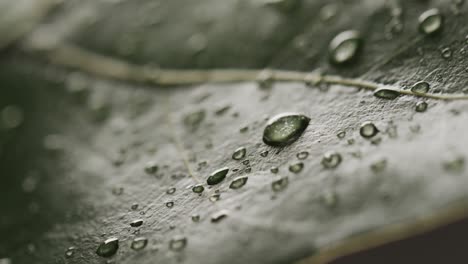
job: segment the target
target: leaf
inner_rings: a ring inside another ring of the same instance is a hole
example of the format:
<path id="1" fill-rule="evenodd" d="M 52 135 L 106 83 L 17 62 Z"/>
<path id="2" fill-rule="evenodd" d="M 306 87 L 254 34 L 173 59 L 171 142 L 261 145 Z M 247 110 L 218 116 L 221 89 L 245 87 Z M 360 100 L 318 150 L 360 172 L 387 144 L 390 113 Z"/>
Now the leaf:
<path id="1" fill-rule="evenodd" d="M 4 50 L 0 66 L 2 122 L 11 116 L 5 107 L 13 105 L 24 121 L 21 125 L 2 130 L 0 135 L 1 175 L 0 257 L 9 257 L 16 263 L 102 263 L 104 259 L 95 253 L 99 245 L 109 238 L 119 237 L 119 247 L 113 259 L 120 263 L 293 263 L 325 263 L 337 257 L 421 233 L 466 217 L 468 180 L 464 161 L 467 154 L 465 124 L 467 113 L 466 90 L 467 6 L 445 1 L 436 3 L 420 1 L 302 1 L 296 5 L 265 4 L 261 1 L 182 1 L 141 1 L 63 1 L 30 33 L 24 33 L 22 40 Z M 283 148 L 269 147 L 262 142 L 262 134 L 268 118 L 286 112 L 302 113 L 312 120 L 297 141 Z M 328 43 L 343 30 L 358 30 L 363 38 L 363 47 L 356 60 L 347 65 L 334 65 L 329 62 Z M 442 33 L 426 37 L 418 32 L 418 16 L 425 10 L 438 7 L 444 16 Z M 210 174 L 224 167 L 230 168 L 225 180 L 211 188 L 205 183 Z M 372 92 L 382 86 L 401 94 L 392 101 L 375 97 Z M 370 120 L 380 132 L 367 140 L 360 135 L 361 124 Z M 409 88 L 420 80 L 430 83 L 429 94 L 414 94 Z M 139 237 L 149 238 L 148 245 L 142 250 L 132 250 L 132 240 Z M 342 157 L 335 169 L 323 165 L 324 154 L 329 161 L 335 152 Z M 402 32 L 389 34 L 388 29 L 396 18 L 404 24 Z M 246 147 L 246 160 L 234 160 L 231 155 L 240 147 Z M 239 176 L 249 176 L 244 185 L 236 189 L 228 188 Z M 415 112 L 415 106 L 423 100 L 429 105 L 425 112 Z M 206 187 L 200 195 L 193 192 L 191 187 L 199 183 Z M 303 162 L 303 169 L 293 174 L 288 167 Z M 272 184 L 285 177 L 279 189 L 272 190 Z M 131 227 L 130 222 L 144 220 L 140 228 Z M 305 160 L 298 160 L 297 153 L 308 151 Z"/>

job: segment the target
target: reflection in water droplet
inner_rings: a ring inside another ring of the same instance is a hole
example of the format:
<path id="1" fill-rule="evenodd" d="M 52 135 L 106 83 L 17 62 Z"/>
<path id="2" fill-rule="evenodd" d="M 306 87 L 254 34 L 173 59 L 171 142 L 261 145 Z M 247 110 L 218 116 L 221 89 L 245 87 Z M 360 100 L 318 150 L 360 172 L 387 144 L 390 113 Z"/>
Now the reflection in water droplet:
<path id="1" fill-rule="evenodd" d="M 143 224 L 143 220 L 141 219 L 137 219 L 133 221 L 130 223 L 131 228 L 132 227 L 138 227 L 142 225 Z"/>
<path id="2" fill-rule="evenodd" d="M 232 157 L 235 160 L 240 160 L 244 158 L 246 154 L 246 149 L 245 147 L 241 147 L 237 149 L 236 149 L 233 154 Z"/>
<path id="3" fill-rule="evenodd" d="M 169 243 L 169 249 L 173 251 L 179 251 L 183 250 L 186 246 L 188 241 L 187 242 L 187 238 L 179 236 L 175 236 L 177 237 L 172 238 Z"/>
<path id="4" fill-rule="evenodd" d="M 298 163 L 293 164 L 289 166 L 289 171 L 294 173 L 298 173 L 303 170 L 304 164 L 302 162 L 298 162 Z"/>
<path id="5" fill-rule="evenodd" d="M 298 139 L 302 134 L 304 132 L 310 121 L 310 118 L 300 114 L 288 113 L 284 113 L 286 114 L 281 114 L 274 117 L 268 122 L 264 130 L 263 135 L 263 140 L 265 144 L 272 146 L 281 147 L 289 145 Z"/>
<path id="6" fill-rule="evenodd" d="M 448 161 L 447 161 L 443 163 L 443 168 L 447 171 L 451 173 L 460 173 L 464 171 L 465 167 L 465 158 L 461 156 L 460 156 Z"/>
<path id="7" fill-rule="evenodd" d="M 419 23 L 419 31 L 423 33 L 423 34 L 430 35 L 435 33 L 441 30 L 442 29 L 443 21 L 443 17 L 439 10 L 435 8 L 426 11 L 421 14 L 418 19 Z"/>
<path id="8" fill-rule="evenodd" d="M 416 103 L 416 107 L 415 108 L 416 112 L 425 112 L 427 110 L 428 104 L 424 101 L 420 101 Z"/>
<path id="9" fill-rule="evenodd" d="M 270 170 L 271 172 L 275 174 L 278 173 L 279 170 L 278 167 L 272 167 Z"/>
<path id="10" fill-rule="evenodd" d="M 353 60 L 356 56 L 360 50 L 362 45 L 363 40 L 359 31 L 353 30 L 349 30 L 340 33 L 336 36 L 332 40 L 329 45 L 329 51 L 330 61 L 335 64 L 341 64 L 349 62 Z"/>
<path id="11" fill-rule="evenodd" d="M 229 188 L 234 189 L 238 189 L 245 185 L 247 183 L 248 177 L 246 176 L 240 176 L 242 177 L 238 177 L 233 180 L 230 185 Z"/>
<path id="12" fill-rule="evenodd" d="M 382 171 L 386 168 L 387 164 L 387 160 L 386 159 L 382 159 L 375 162 L 370 166 L 372 171 L 377 173 Z"/>
<path id="13" fill-rule="evenodd" d="M 296 156 L 299 160 L 303 160 L 307 158 L 309 154 L 307 151 L 304 151 L 297 153 Z"/>
<path id="14" fill-rule="evenodd" d="M 102 257 L 110 257 L 114 255 L 117 251 L 119 247 L 119 242 L 118 238 L 113 237 L 106 240 L 100 244 L 96 252 L 96 254 Z"/>
<path id="15" fill-rule="evenodd" d="M 430 88 L 430 84 L 424 81 L 420 81 L 416 83 L 411 87 L 411 91 L 414 93 L 419 94 L 424 94 L 428 92 Z"/>
<path id="16" fill-rule="evenodd" d="M 70 258 L 73 257 L 74 253 L 76 249 L 76 247 L 72 247 L 74 246 L 70 247 L 66 250 L 65 255 L 66 258 Z M 3 264 L 1 260 L 0 259 L 0 264 Z"/>
<path id="17" fill-rule="evenodd" d="M 216 223 L 217 223 L 224 219 L 228 216 L 228 211 L 226 210 L 222 210 L 218 212 L 217 212 L 211 216 L 211 222 Z"/>
<path id="18" fill-rule="evenodd" d="M 383 87 L 375 90 L 373 94 L 374 96 L 379 98 L 391 100 L 396 99 L 400 94 L 399 90 L 385 87 Z"/>
<path id="19" fill-rule="evenodd" d="M 327 152 L 323 157 L 321 163 L 324 167 L 328 169 L 335 168 L 340 164 L 342 160 L 342 156 L 339 153 L 335 152 Z"/>
<path id="20" fill-rule="evenodd" d="M 8 105 L 1 110 L 0 115 L 0 129 L 2 128 L 7 129 L 11 129 L 15 128 L 19 126 L 23 123 L 24 116 L 23 111 L 20 107 L 13 105 Z"/>
<path id="21" fill-rule="evenodd" d="M 276 192 L 278 192 L 284 190 L 288 185 L 288 179 L 287 177 L 283 177 L 279 179 L 272 182 L 272 190 Z"/>
<path id="22" fill-rule="evenodd" d="M 201 184 L 197 184 L 199 185 L 196 185 L 192 187 L 192 191 L 195 193 L 202 193 L 204 190 L 204 186 Z"/>
<path id="23" fill-rule="evenodd" d="M 166 207 L 171 208 L 174 206 L 174 202 L 170 201 L 171 202 L 166 202 Z"/>
<path id="24" fill-rule="evenodd" d="M 207 182 L 208 185 L 214 185 L 219 183 L 224 180 L 229 170 L 229 168 L 225 167 L 215 171 L 208 177 Z"/>
<path id="25" fill-rule="evenodd" d="M 367 121 L 362 124 L 360 128 L 360 135 L 365 138 L 370 138 L 376 135 L 379 131 L 375 125 L 371 122 Z"/>
<path id="26" fill-rule="evenodd" d="M 140 250 L 144 249 L 147 245 L 148 243 L 148 239 L 144 237 L 137 237 L 132 241 L 131 246 L 132 249 L 137 251 Z"/>
<path id="27" fill-rule="evenodd" d="M 166 191 L 167 194 L 174 194 L 176 190 L 176 188 L 172 187 L 167 190 Z"/>

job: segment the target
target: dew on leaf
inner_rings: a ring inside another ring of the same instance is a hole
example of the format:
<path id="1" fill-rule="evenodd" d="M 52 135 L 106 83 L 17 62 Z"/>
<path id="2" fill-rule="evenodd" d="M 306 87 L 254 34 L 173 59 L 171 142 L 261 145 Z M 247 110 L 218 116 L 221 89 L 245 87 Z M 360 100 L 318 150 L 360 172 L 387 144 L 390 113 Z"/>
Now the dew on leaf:
<path id="1" fill-rule="evenodd" d="M 289 171 L 294 173 L 298 173 L 301 172 L 304 166 L 305 165 L 301 162 L 296 162 L 298 163 L 295 163 L 289 166 Z"/>
<path id="2" fill-rule="evenodd" d="M 427 35 L 431 35 L 438 32 L 442 29 L 443 23 L 443 17 L 439 10 L 435 8 L 434 9 L 430 9 L 424 12 L 420 15 L 418 19 L 419 25 L 419 31 L 424 34 Z"/>
<path id="3" fill-rule="evenodd" d="M 277 147 L 281 147 L 289 145 L 295 141 L 300 137 L 307 127 L 311 119 L 301 114 L 289 113 L 285 113 L 276 116 L 269 120 L 264 130 L 263 135 L 263 142 L 268 145 Z"/>
<path id="4" fill-rule="evenodd" d="M 168 194 L 174 194 L 176 190 L 176 188 L 172 187 L 166 190 L 167 195 Z"/>
<path id="5" fill-rule="evenodd" d="M 187 242 L 187 238 L 181 236 L 177 236 L 173 238 L 172 238 L 169 243 L 169 249 L 173 251 L 179 251 L 183 250 L 186 246 L 188 241 Z"/>
<path id="6" fill-rule="evenodd" d="M 229 170 L 229 168 L 225 167 L 215 171 L 208 177 L 207 182 L 208 185 L 214 185 L 218 184 L 225 179 L 226 176 Z"/>
<path id="7" fill-rule="evenodd" d="M 234 179 L 229 186 L 229 188 L 234 189 L 238 189 L 245 185 L 247 183 L 248 177 L 246 176 L 242 176 Z"/>
<path id="8" fill-rule="evenodd" d="M 138 227 L 142 225 L 143 224 L 143 220 L 141 219 L 137 219 L 133 221 L 130 223 L 131 228 L 132 227 Z"/>
<path id="9" fill-rule="evenodd" d="M 278 173 L 279 170 L 278 167 L 272 167 L 270 170 L 271 172 L 275 174 Z"/>
<path id="10" fill-rule="evenodd" d="M 425 94 L 429 91 L 430 87 L 429 83 L 428 83 L 424 81 L 420 81 L 416 83 L 411 87 L 411 91 L 414 93 L 419 94 Z"/>
<path id="11" fill-rule="evenodd" d="M 221 211 L 214 213 L 211 217 L 211 222 L 216 223 L 217 223 L 224 219 L 228 216 L 228 211 L 226 210 L 221 210 Z"/>
<path id="12" fill-rule="evenodd" d="M 377 89 L 376 89 L 373 94 L 376 97 L 383 99 L 392 100 L 397 98 L 400 94 L 399 90 L 391 88 L 386 87 L 382 87 Z"/>
<path id="13" fill-rule="evenodd" d="M 267 151 L 262 151 L 260 154 L 261 157 L 267 157 L 269 152 Z"/>
<path id="14" fill-rule="evenodd" d="M 283 177 L 281 178 L 276 180 L 272 182 L 272 189 L 273 191 L 278 192 L 284 190 L 288 185 L 289 180 L 288 179 L 287 177 Z"/>
<path id="15" fill-rule="evenodd" d="M 330 61 L 335 64 L 343 64 L 352 61 L 356 56 L 360 50 L 363 42 L 360 32 L 355 30 L 349 30 L 340 33 L 333 38 L 329 45 L 329 53 Z"/>
<path id="16" fill-rule="evenodd" d="M 74 253 L 75 253 L 76 247 L 72 247 L 74 246 L 67 248 L 67 250 L 65 252 L 65 256 L 66 258 L 70 258 L 73 257 Z M 1 264 L 2 264 L 1 260 L 0 263 Z"/>
<path id="17" fill-rule="evenodd" d="M 201 193 L 204 191 L 204 186 L 201 184 L 199 184 L 194 186 L 193 185 L 192 190 L 195 194 L 196 193 L 200 194 Z"/>
<path id="18" fill-rule="evenodd" d="M 131 249 L 138 251 L 143 249 L 147 246 L 148 242 L 148 239 L 144 237 L 138 237 L 134 239 L 133 240 L 131 244 Z"/>
<path id="19" fill-rule="evenodd" d="M 417 112 L 425 112 L 427 110 L 428 104 L 424 101 L 420 101 L 416 103 L 415 110 Z"/>
<path id="20" fill-rule="evenodd" d="M 245 147 L 241 147 L 237 149 L 236 149 L 232 155 L 232 159 L 236 160 L 240 160 L 244 158 L 246 154 L 246 149 Z"/>
<path id="21" fill-rule="evenodd" d="M 97 255 L 103 257 L 110 257 L 114 255 L 117 251 L 119 247 L 119 242 L 118 238 L 113 237 L 106 240 L 100 244 L 96 252 Z"/>
<path id="22" fill-rule="evenodd" d="M 167 208 L 172 208 L 174 206 L 174 202 L 172 201 L 168 202 L 165 203 L 167 204 L 165 204 Z"/>
<path id="23" fill-rule="evenodd" d="M 365 138 L 370 138 L 375 136 L 379 131 L 375 125 L 372 122 L 368 121 L 362 124 L 360 128 L 360 135 Z"/>
<path id="24" fill-rule="evenodd" d="M 307 158 L 309 154 L 307 151 L 304 151 L 297 153 L 296 156 L 299 160 L 303 160 Z"/>
<path id="25" fill-rule="evenodd" d="M 322 164 L 324 168 L 330 169 L 335 168 L 341 163 L 342 159 L 342 155 L 336 152 L 328 152 L 326 153 L 325 153 L 322 159 L 321 164 Z"/>

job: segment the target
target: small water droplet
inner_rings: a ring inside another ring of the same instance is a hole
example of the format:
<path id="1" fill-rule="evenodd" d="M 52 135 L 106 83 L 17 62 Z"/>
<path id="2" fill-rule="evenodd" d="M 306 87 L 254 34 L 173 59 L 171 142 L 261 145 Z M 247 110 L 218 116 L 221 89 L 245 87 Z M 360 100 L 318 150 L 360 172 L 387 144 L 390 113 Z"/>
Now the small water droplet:
<path id="1" fill-rule="evenodd" d="M 264 130 L 263 135 L 263 140 L 265 144 L 272 146 L 281 147 L 289 145 L 295 141 L 300 137 L 307 127 L 311 119 L 301 114 L 288 113 L 284 113 L 276 116 L 269 120 Z"/>
<path id="2" fill-rule="evenodd" d="M 360 135 L 365 138 L 370 138 L 376 135 L 379 131 L 375 125 L 372 122 L 368 121 L 362 124 L 360 128 Z"/>
<path id="3" fill-rule="evenodd" d="M 424 101 L 420 101 L 416 103 L 415 111 L 418 112 L 425 112 L 427 110 L 428 104 Z"/>
<path id="4" fill-rule="evenodd" d="M 124 188 L 122 187 L 114 187 L 112 190 L 112 194 L 116 196 L 119 196 L 123 194 L 124 190 Z"/>
<path id="5" fill-rule="evenodd" d="M 395 99 L 400 95 L 400 91 L 396 89 L 386 87 L 382 87 L 377 89 L 376 89 L 373 94 L 374 96 L 379 98 L 391 100 Z"/>
<path id="6" fill-rule="evenodd" d="M 443 164 L 443 168 L 447 171 L 453 173 L 460 173 L 464 171 L 465 165 L 465 158 L 461 156 L 460 156 L 448 161 L 445 161 Z"/>
<path id="7" fill-rule="evenodd" d="M 335 168 L 340 164 L 342 160 L 342 156 L 339 153 L 335 152 L 328 152 L 326 153 L 325 153 L 322 159 L 321 163 L 324 167 L 325 168 L 330 169 Z"/>
<path id="8" fill-rule="evenodd" d="M 138 251 L 143 249 L 147 246 L 148 242 L 148 239 L 144 237 L 138 237 L 134 239 L 133 240 L 131 244 L 131 249 Z"/>
<path id="9" fill-rule="evenodd" d="M 11 129 L 15 128 L 19 126 L 23 123 L 24 116 L 23 111 L 20 107 L 13 105 L 8 105 L 1 110 L 0 115 L 0 128 Z"/>
<path id="10" fill-rule="evenodd" d="M 139 227 L 143 224 L 143 220 L 141 219 L 137 219 L 133 221 L 130 223 L 131 228 L 132 227 Z"/>
<path id="11" fill-rule="evenodd" d="M 289 171 L 294 173 L 298 173 L 303 170 L 304 164 L 301 162 L 297 162 L 299 163 L 295 163 L 289 166 Z"/>
<path id="12" fill-rule="evenodd" d="M 174 194 L 176 190 L 176 188 L 172 187 L 166 190 L 167 195 L 168 194 Z"/>
<path id="13" fill-rule="evenodd" d="M 371 164 L 371 170 L 376 173 L 379 172 L 383 171 L 386 168 L 387 164 L 387 160 L 385 159 L 381 159 Z"/>
<path id="14" fill-rule="evenodd" d="M 195 214 L 191 216 L 192 221 L 195 222 L 199 222 L 200 220 L 200 215 L 196 214 Z"/>
<path id="15" fill-rule="evenodd" d="M 211 202 L 215 202 L 219 200 L 220 198 L 220 194 L 218 193 L 211 195 L 209 199 Z"/>
<path id="16" fill-rule="evenodd" d="M 135 203 L 131 205 L 131 209 L 133 210 L 137 210 L 139 206 L 137 203 Z"/>
<path id="17" fill-rule="evenodd" d="M 443 17 L 439 10 L 435 8 L 434 9 L 430 9 L 424 12 L 420 15 L 418 19 L 419 23 L 419 29 L 423 34 L 430 35 L 434 34 L 438 32 L 442 29 L 443 21 Z"/>
<path id="18" fill-rule="evenodd" d="M 334 208 L 336 205 L 338 201 L 338 195 L 334 192 L 330 191 L 326 191 L 320 196 L 321 200 L 327 207 Z"/>
<path id="19" fill-rule="evenodd" d="M 245 127 L 241 127 L 239 130 L 240 133 L 246 133 L 248 130 L 248 126 L 243 126 Z"/>
<path id="20" fill-rule="evenodd" d="M 337 133 L 337 137 L 340 139 L 342 139 L 346 136 L 346 132 L 345 131 L 341 131 Z"/>
<path id="21" fill-rule="evenodd" d="M 172 208 L 174 206 L 174 202 L 172 201 L 168 201 L 170 202 L 166 202 L 166 207 L 168 208 Z"/>
<path id="22" fill-rule="evenodd" d="M 245 185 L 247 183 L 248 177 L 246 176 L 240 176 L 242 177 L 238 177 L 233 180 L 230 185 L 229 188 L 234 189 L 238 189 Z"/>
<path id="23" fill-rule="evenodd" d="M 194 186 L 193 185 L 192 190 L 195 194 L 196 193 L 200 194 L 201 193 L 204 191 L 204 186 L 201 184 L 199 184 Z"/>
<path id="24" fill-rule="evenodd" d="M 118 238 L 113 237 L 106 240 L 100 244 L 96 252 L 97 255 L 103 257 L 110 257 L 114 255 L 117 251 L 119 247 L 119 242 Z"/>
<path id="25" fill-rule="evenodd" d="M 353 30 L 349 30 L 340 33 L 333 38 L 329 45 L 329 51 L 330 61 L 335 64 L 343 64 L 352 61 L 356 56 L 360 50 L 362 45 L 363 40 L 359 31 Z"/>
<path id="26" fill-rule="evenodd" d="M 262 151 L 260 154 L 261 157 L 267 157 L 269 152 L 267 151 Z"/>
<path id="27" fill-rule="evenodd" d="M 187 238 L 179 236 L 175 236 L 177 237 L 172 238 L 169 243 L 169 249 L 173 251 L 179 251 L 183 250 L 186 246 L 188 241 L 187 242 Z"/>
<path id="28" fill-rule="evenodd" d="M 278 167 L 272 167 L 270 170 L 271 172 L 275 174 L 278 173 L 279 170 Z"/>
<path id="29" fill-rule="evenodd" d="M 445 47 L 443 48 L 442 48 L 440 52 L 441 52 L 441 54 L 442 58 L 447 59 L 451 58 L 452 55 L 452 51 L 450 47 Z"/>
<path id="30" fill-rule="evenodd" d="M 276 180 L 272 182 L 272 190 L 276 192 L 282 191 L 283 190 L 288 186 L 288 182 L 289 182 L 287 177 L 283 177 L 281 178 Z"/>
<path id="31" fill-rule="evenodd" d="M 248 166 L 250 163 L 250 161 L 248 160 L 244 160 L 242 163 L 243 165 Z"/>
<path id="32" fill-rule="evenodd" d="M 151 174 L 152 175 L 156 174 L 159 168 L 157 164 L 154 162 L 148 162 L 145 166 L 145 168 L 144 169 L 147 174 Z"/>
<path id="33" fill-rule="evenodd" d="M 189 114 L 184 117 L 184 123 L 186 126 L 194 129 L 197 128 L 204 119 L 206 114 L 204 110 L 200 110 Z"/>
<path id="34" fill-rule="evenodd" d="M 411 91 L 414 93 L 419 94 L 425 94 L 429 91 L 430 87 L 429 83 L 428 83 L 424 81 L 420 81 L 416 83 L 411 87 Z"/>
<path id="35" fill-rule="evenodd" d="M 309 154 L 307 151 L 304 151 L 297 153 L 296 156 L 299 160 L 303 160 L 307 158 Z"/>
<path id="36" fill-rule="evenodd" d="M 226 210 L 222 210 L 218 212 L 217 212 L 211 216 L 211 222 L 216 223 L 217 223 L 224 219 L 228 216 L 228 211 Z"/>
<path id="37" fill-rule="evenodd" d="M 208 177 L 207 182 L 208 185 L 215 185 L 219 183 L 224 180 L 229 170 L 229 168 L 225 167 L 215 171 Z"/>
<path id="38" fill-rule="evenodd" d="M 241 147 L 237 149 L 236 149 L 232 155 L 232 159 L 236 160 L 240 160 L 244 158 L 246 154 L 246 149 L 245 147 Z"/>
<path id="39" fill-rule="evenodd" d="M 73 257 L 74 253 L 75 253 L 76 247 L 72 247 L 74 246 L 70 247 L 66 250 L 65 255 L 66 258 L 70 258 Z M 0 259 L 0 264 L 2 264 L 1 260 Z"/>

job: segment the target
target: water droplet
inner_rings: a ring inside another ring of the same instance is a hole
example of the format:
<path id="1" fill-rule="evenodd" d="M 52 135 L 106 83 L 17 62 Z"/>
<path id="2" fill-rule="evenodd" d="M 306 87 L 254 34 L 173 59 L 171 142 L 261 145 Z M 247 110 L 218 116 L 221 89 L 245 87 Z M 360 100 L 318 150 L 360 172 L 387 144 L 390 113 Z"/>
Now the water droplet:
<path id="1" fill-rule="evenodd" d="M 138 237 L 134 239 L 131 244 L 131 249 L 138 251 L 143 249 L 147 246 L 148 242 L 148 239 L 144 237 Z"/>
<path id="2" fill-rule="evenodd" d="M 217 223 L 224 219 L 228 216 L 228 211 L 226 210 L 222 210 L 218 212 L 217 212 L 211 216 L 211 222 L 216 223 Z"/>
<path id="3" fill-rule="evenodd" d="M 428 104 L 424 101 L 420 101 L 416 103 L 416 107 L 415 108 L 416 112 L 425 112 L 427 110 Z"/>
<path id="4" fill-rule="evenodd" d="M 209 199 L 211 202 L 215 202 L 219 200 L 220 198 L 220 194 L 216 193 L 216 194 L 211 195 Z"/>
<path id="5" fill-rule="evenodd" d="M 174 206 L 174 202 L 172 201 L 168 201 L 170 202 L 166 202 L 166 207 L 171 208 Z"/>
<path id="6" fill-rule="evenodd" d="M 267 157 L 269 152 L 267 151 L 262 151 L 260 154 L 261 157 Z"/>
<path id="7" fill-rule="evenodd" d="M 242 177 L 238 177 L 233 180 L 230 185 L 229 188 L 234 189 L 238 189 L 245 185 L 247 183 L 248 177 L 246 176 L 240 176 Z"/>
<path id="8" fill-rule="evenodd" d="M 270 70 L 266 69 L 262 71 L 261 71 L 259 75 L 257 77 L 257 82 L 259 86 L 259 88 L 263 89 L 267 89 L 272 87 L 274 78 L 273 74 Z"/>
<path id="9" fill-rule="evenodd" d="M 341 131 L 337 133 L 337 137 L 340 139 L 342 139 L 346 136 L 346 132 L 345 131 Z"/>
<path id="10" fill-rule="evenodd" d="M 157 164 L 154 162 L 148 162 L 145 166 L 145 168 L 144 169 L 147 174 L 152 174 L 152 175 L 156 174 L 159 168 Z"/>
<path id="11" fill-rule="evenodd" d="M 329 191 L 325 191 L 321 196 L 320 198 L 323 203 L 328 207 L 333 208 L 335 207 L 338 201 L 338 196 L 335 192 Z"/>
<path id="12" fill-rule="evenodd" d="M 142 219 L 138 219 L 133 221 L 130 223 L 131 228 L 132 227 L 138 227 L 142 225 L 143 224 L 143 220 Z"/>
<path id="13" fill-rule="evenodd" d="M 123 194 L 124 190 L 124 188 L 122 187 L 114 187 L 112 190 L 112 194 L 116 196 L 119 196 Z"/>
<path id="14" fill-rule="evenodd" d="M 240 160 L 244 158 L 246 154 L 246 149 L 245 147 L 241 147 L 237 149 L 236 149 L 232 155 L 232 158 L 235 160 Z"/>
<path id="15" fill-rule="evenodd" d="M 387 160 L 386 159 L 382 159 L 375 162 L 370 166 L 372 171 L 377 173 L 382 171 L 386 168 L 387 164 Z"/>
<path id="16" fill-rule="evenodd" d="M 245 173 L 250 173 L 251 171 L 251 167 L 246 167 L 244 170 Z"/>
<path id="17" fill-rule="evenodd" d="M 15 128 L 19 126 L 23 123 L 24 116 L 23 111 L 20 107 L 13 105 L 8 105 L 1 110 L 0 115 L 0 128 L 11 129 Z"/>
<path id="18" fill-rule="evenodd" d="M 137 210 L 139 206 L 137 203 L 135 203 L 131 205 L 131 209 L 133 210 Z"/>
<path id="19" fill-rule="evenodd" d="M 335 64 L 343 64 L 352 61 L 356 56 L 361 48 L 363 40 L 359 31 L 353 30 L 349 30 L 340 33 L 336 36 L 332 40 L 329 45 L 329 54 L 331 62 Z"/>
<path id="20" fill-rule="evenodd" d="M 208 185 L 215 185 L 219 183 L 224 180 L 229 170 L 229 168 L 225 167 L 215 171 L 208 177 L 207 182 Z"/>
<path id="21" fill-rule="evenodd" d="M 174 194 L 176 190 L 176 188 L 172 187 L 166 190 L 167 195 L 168 194 Z"/>
<path id="22" fill-rule="evenodd" d="M 391 100 L 395 99 L 400 95 L 400 91 L 396 89 L 386 87 L 382 87 L 377 89 L 376 89 L 373 94 L 374 96 L 379 98 Z"/>
<path id="23" fill-rule="evenodd" d="M 301 162 L 297 162 L 299 163 L 295 163 L 289 166 L 289 171 L 294 173 L 298 173 L 303 170 L 304 164 Z"/>
<path id="24" fill-rule="evenodd" d="M 441 30 L 443 23 L 443 17 L 439 10 L 435 8 L 434 9 L 430 9 L 424 12 L 420 15 L 418 19 L 419 23 L 419 31 L 427 35 L 431 35 Z"/>
<path id="25" fill-rule="evenodd" d="M 288 182 L 289 182 L 287 177 L 283 177 L 279 179 L 272 182 L 272 189 L 273 191 L 278 192 L 283 190 L 288 186 Z"/>
<path id="26" fill-rule="evenodd" d="M 189 127 L 193 128 L 197 128 L 201 122 L 205 119 L 205 116 L 206 114 L 204 110 L 200 110 L 189 114 L 185 116 L 184 120 L 184 124 Z"/>
<path id="27" fill-rule="evenodd" d="M 278 167 L 272 167 L 270 170 L 271 172 L 275 174 L 278 173 L 279 170 Z"/>
<path id="28" fill-rule="evenodd" d="M 66 250 L 65 255 L 66 258 L 70 258 L 73 257 L 74 253 L 75 253 L 76 247 L 72 247 L 74 246 L 70 247 Z M 2 264 L 1 260 L 0 259 L 0 264 Z"/>
<path id="29" fill-rule="evenodd" d="M 196 214 L 194 215 L 192 215 L 191 218 L 193 222 L 199 222 L 200 220 L 200 215 Z"/>
<path id="30" fill-rule="evenodd" d="M 113 237 L 106 240 L 100 244 L 96 252 L 97 255 L 103 257 L 110 257 L 114 255 L 117 251 L 119 247 L 119 242 L 118 238 Z"/>
<path id="31" fill-rule="evenodd" d="M 299 160 L 303 160 L 307 158 L 309 154 L 307 151 L 304 151 L 297 153 L 296 156 Z"/>
<path id="32" fill-rule="evenodd" d="M 200 194 L 201 193 L 204 191 L 204 186 L 201 184 L 199 184 L 194 186 L 193 185 L 192 190 L 195 194 L 196 193 Z"/>
<path id="33" fill-rule="evenodd" d="M 443 163 L 443 168 L 447 171 L 453 173 L 460 173 L 464 171 L 465 165 L 465 158 L 460 156 L 448 161 L 447 161 Z"/>
<path id="34" fill-rule="evenodd" d="M 301 114 L 288 113 L 284 113 L 286 114 L 281 114 L 274 117 L 270 120 L 264 130 L 263 136 L 263 140 L 265 144 L 272 146 L 281 147 L 289 145 L 295 141 L 300 137 L 307 127 L 311 119 Z"/>
<path id="35" fill-rule="evenodd" d="M 177 237 L 172 238 L 169 243 L 169 249 L 173 251 L 180 251 L 184 249 L 186 247 L 187 243 L 187 238 L 179 236 L 175 236 Z"/>
<path id="36" fill-rule="evenodd" d="M 424 81 L 420 81 L 416 83 L 411 87 L 411 91 L 414 93 L 419 94 L 425 94 L 429 91 L 430 87 L 429 83 L 428 83 Z"/>
<path id="37" fill-rule="evenodd" d="M 450 47 L 445 47 L 441 49 L 441 54 L 442 58 L 447 59 L 451 58 L 452 54 L 452 51 Z"/>
<path id="38" fill-rule="evenodd" d="M 248 160 L 244 160 L 242 163 L 243 165 L 248 166 L 250 163 L 250 161 Z"/>
<path id="39" fill-rule="evenodd" d="M 321 163 L 324 167 L 325 168 L 330 169 L 335 168 L 340 164 L 342 160 L 342 156 L 339 153 L 335 152 L 328 152 L 326 153 L 325 153 L 322 159 Z"/>
<path id="40" fill-rule="evenodd" d="M 362 124 L 360 128 L 360 135 L 365 138 L 370 138 L 376 135 L 379 131 L 375 125 L 372 122 L 368 121 Z"/>
<path id="41" fill-rule="evenodd" d="M 245 126 L 239 129 L 240 134 L 241 133 L 246 133 L 248 130 L 248 126 Z"/>

